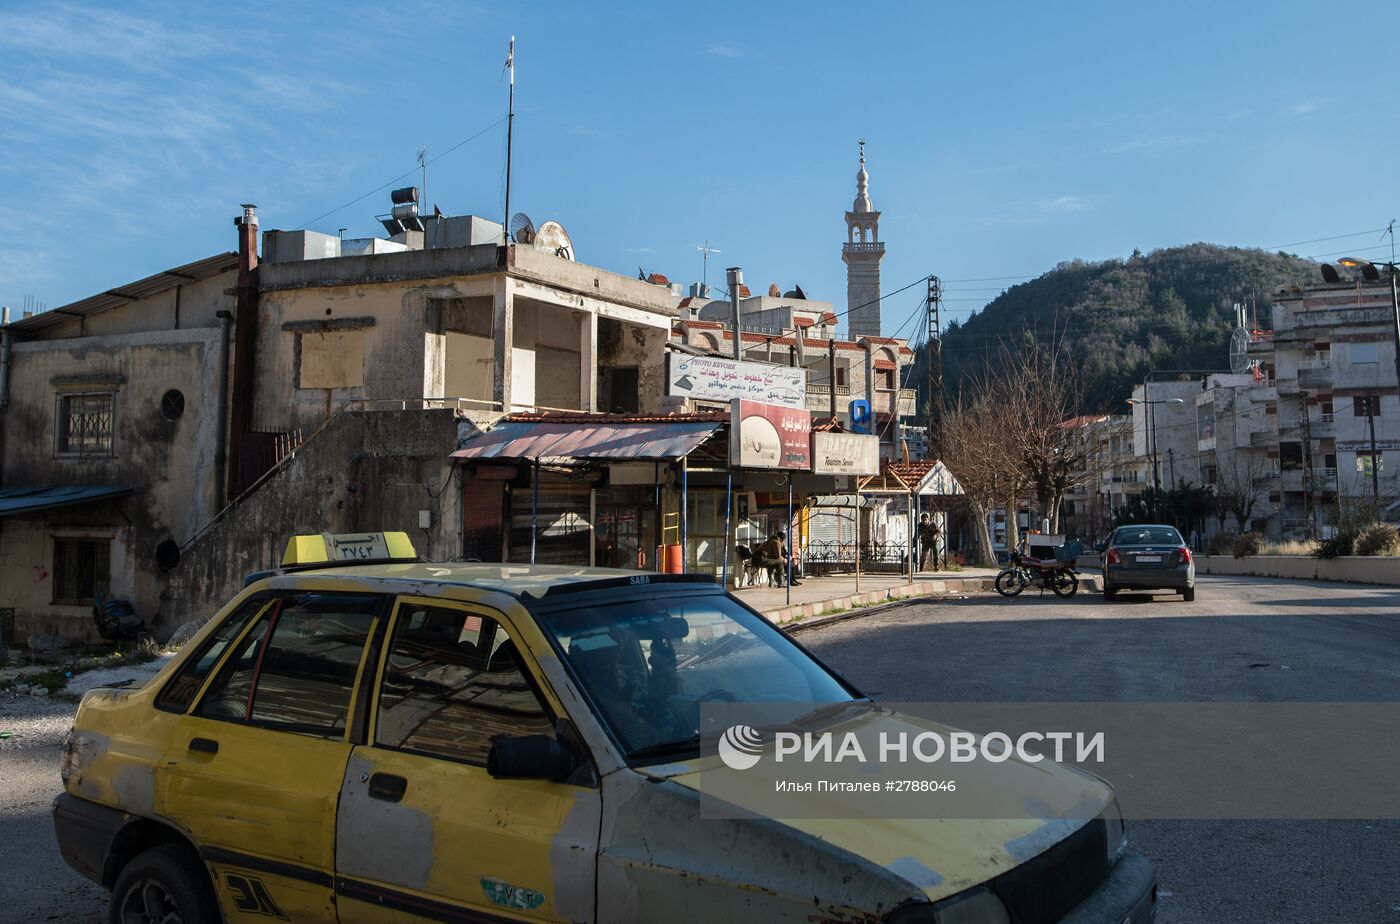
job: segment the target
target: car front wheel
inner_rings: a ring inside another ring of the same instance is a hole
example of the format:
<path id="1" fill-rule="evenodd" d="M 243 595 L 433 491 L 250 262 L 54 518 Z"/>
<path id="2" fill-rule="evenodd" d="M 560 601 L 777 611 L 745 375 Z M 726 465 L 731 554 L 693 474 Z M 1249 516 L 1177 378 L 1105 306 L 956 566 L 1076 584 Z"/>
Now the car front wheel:
<path id="1" fill-rule="evenodd" d="M 122 871 L 114 887 L 108 918 L 109 924 L 198 924 L 222 920 L 206 869 L 189 848 L 178 844 L 165 844 L 143 852 L 130 861 Z"/>

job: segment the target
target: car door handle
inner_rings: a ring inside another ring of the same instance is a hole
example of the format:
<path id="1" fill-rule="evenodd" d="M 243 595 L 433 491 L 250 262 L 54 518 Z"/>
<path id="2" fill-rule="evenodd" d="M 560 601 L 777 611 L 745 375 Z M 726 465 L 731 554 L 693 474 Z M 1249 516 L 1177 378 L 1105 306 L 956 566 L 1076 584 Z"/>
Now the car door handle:
<path id="1" fill-rule="evenodd" d="M 383 773 L 374 773 L 369 780 L 368 792 L 370 797 L 384 801 L 399 802 L 402 798 L 406 790 L 407 781 L 404 777 Z"/>
<path id="2" fill-rule="evenodd" d="M 214 754 L 218 753 L 219 745 L 216 740 L 200 737 L 194 737 L 189 741 L 188 748 L 189 750 L 203 753 Z"/>

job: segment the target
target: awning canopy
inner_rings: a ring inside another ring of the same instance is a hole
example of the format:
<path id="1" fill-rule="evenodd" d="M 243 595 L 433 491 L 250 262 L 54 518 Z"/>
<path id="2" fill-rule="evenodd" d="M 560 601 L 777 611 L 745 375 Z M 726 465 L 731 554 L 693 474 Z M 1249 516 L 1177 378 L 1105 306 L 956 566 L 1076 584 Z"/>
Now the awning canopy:
<path id="1" fill-rule="evenodd" d="M 641 422 L 633 423 L 611 422 L 511 422 L 507 421 L 473 438 L 451 455 L 455 458 L 476 461 L 553 459 L 659 461 L 679 459 L 687 455 L 715 433 L 724 423 L 713 421 Z"/>
<path id="2" fill-rule="evenodd" d="M 133 489 L 129 487 L 110 486 L 60 486 L 17 488 L 0 488 L 0 517 L 29 513 L 60 507 L 79 505 L 114 499 L 132 493 Z"/>

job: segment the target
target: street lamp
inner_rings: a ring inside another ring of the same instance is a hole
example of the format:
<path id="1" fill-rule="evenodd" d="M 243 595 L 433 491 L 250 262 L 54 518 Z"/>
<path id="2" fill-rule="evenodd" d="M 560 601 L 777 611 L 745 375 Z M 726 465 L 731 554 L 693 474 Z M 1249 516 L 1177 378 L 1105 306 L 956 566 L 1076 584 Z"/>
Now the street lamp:
<path id="1" fill-rule="evenodd" d="M 1400 386 L 1400 288 L 1397 288 L 1397 265 L 1393 262 L 1378 264 L 1387 268 L 1389 272 L 1392 301 L 1392 313 L 1393 335 L 1396 349 L 1395 360 L 1397 379 L 1397 386 Z M 1363 275 L 1370 279 L 1373 273 L 1378 280 L 1379 275 L 1373 262 L 1353 257 L 1344 257 L 1336 261 L 1342 266 L 1362 269 Z M 1365 272 L 1368 267 L 1372 272 Z"/>
<path id="2" fill-rule="evenodd" d="M 1183 404 L 1184 400 L 1180 398 L 1157 399 L 1153 400 L 1130 398 L 1126 400 L 1129 405 L 1143 405 L 1147 407 L 1148 420 L 1147 425 L 1148 431 L 1147 435 L 1148 453 L 1152 461 L 1153 473 L 1153 486 L 1155 491 L 1160 493 L 1160 479 L 1159 462 L 1156 450 L 1155 425 L 1155 415 L 1154 406 L 1161 404 Z M 1146 385 L 1143 390 L 1146 394 Z"/>

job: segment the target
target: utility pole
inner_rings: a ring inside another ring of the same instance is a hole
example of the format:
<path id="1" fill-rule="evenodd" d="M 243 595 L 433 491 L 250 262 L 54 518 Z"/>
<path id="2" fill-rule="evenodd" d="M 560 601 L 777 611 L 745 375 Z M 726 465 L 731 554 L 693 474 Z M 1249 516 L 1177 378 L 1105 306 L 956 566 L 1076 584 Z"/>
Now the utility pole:
<path id="1" fill-rule="evenodd" d="M 1304 517 L 1306 524 L 1308 538 L 1313 538 L 1316 534 L 1315 521 L 1315 506 L 1313 502 L 1314 478 L 1311 449 L 1310 420 L 1308 414 L 1307 392 L 1300 391 L 1299 398 L 1303 448 L 1302 456 L 1303 472 Z"/>
<path id="2" fill-rule="evenodd" d="M 927 441 L 929 459 L 941 459 L 941 428 L 943 421 L 942 391 L 941 332 L 941 280 L 935 275 L 931 275 L 927 281 L 928 357 L 928 382 Z"/>
<path id="3" fill-rule="evenodd" d="M 829 390 L 829 410 L 833 426 L 837 422 L 836 342 L 834 335 L 828 341 L 828 368 Z M 797 335 L 801 336 L 800 330 Z"/>
<path id="4" fill-rule="evenodd" d="M 1379 402 L 1379 395 L 1366 397 L 1366 403 L 1370 443 L 1370 461 L 1371 477 L 1373 488 L 1373 498 L 1378 505 L 1379 502 L 1379 489 L 1378 482 L 1379 460 L 1377 449 L 1375 431 L 1375 414 L 1376 406 Z"/>
<path id="5" fill-rule="evenodd" d="M 514 63 L 514 54 L 515 36 L 511 35 L 508 54 L 505 66 L 509 73 L 507 152 L 505 187 L 505 213 L 503 221 L 503 245 L 509 245 L 510 205 L 513 129 L 513 102 L 515 70 Z"/>
<path id="6" fill-rule="evenodd" d="M 1174 451 L 1172 447 L 1169 447 L 1167 451 L 1169 462 L 1169 480 L 1170 490 L 1175 491 L 1175 482 L 1174 455 Z"/>

